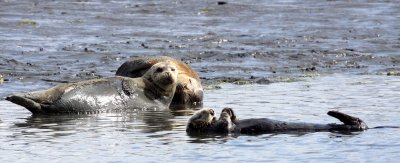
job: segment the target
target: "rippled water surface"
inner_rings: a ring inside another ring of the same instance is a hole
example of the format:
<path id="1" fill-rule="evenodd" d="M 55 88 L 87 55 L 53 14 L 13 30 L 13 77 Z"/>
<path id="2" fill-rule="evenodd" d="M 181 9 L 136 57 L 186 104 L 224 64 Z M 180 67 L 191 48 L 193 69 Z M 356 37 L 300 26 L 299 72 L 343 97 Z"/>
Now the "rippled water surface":
<path id="1" fill-rule="evenodd" d="M 240 118 L 265 117 L 281 120 L 333 123 L 338 121 L 326 115 L 327 110 L 338 110 L 361 117 L 372 127 L 382 125 L 400 125 L 400 78 L 400 3 L 396 0 L 361 0 L 351 1 L 329 0 L 279 0 L 275 1 L 243 0 L 228 1 L 224 4 L 208 1 L 187 0 L 183 1 L 146 0 L 142 1 L 118 0 L 72 0 L 68 1 L 26 0 L 0 0 L 0 75 L 4 76 L 4 82 L 0 84 L 0 97 L 19 92 L 44 89 L 60 83 L 112 76 L 121 64 L 132 57 L 155 55 L 165 55 L 180 59 L 189 64 L 200 76 L 205 88 L 205 106 L 215 108 L 218 113 L 225 106 L 233 107 Z M 76 162 L 80 161 L 93 162 L 147 162 L 156 161 L 170 162 L 215 161 L 242 162 L 292 161 L 299 162 L 397 162 L 400 158 L 399 129 L 372 129 L 364 132 L 346 133 L 306 133 L 200 137 L 191 137 L 185 134 L 185 125 L 192 112 L 188 111 L 173 112 L 169 111 L 134 111 L 123 114 L 108 114 L 53 116 L 33 116 L 23 108 L 0 99 L 0 162 Z M 222 81 L 241 83 L 273 83 L 266 85 L 244 85 L 222 84 L 220 89 L 215 85 Z"/>
<path id="2" fill-rule="evenodd" d="M 381 129 L 371 129 L 363 132 L 343 133 L 320 132 L 316 133 L 268 134 L 253 136 L 244 135 L 232 136 L 189 137 L 185 132 L 185 127 L 191 112 L 150 111 L 140 111 L 122 114 L 69 115 L 65 116 L 33 116 L 26 110 L 7 101 L 0 101 L 0 152 L 2 156 L 0 160 L 16 162 L 46 161 L 75 162 L 81 161 L 96 162 L 108 162 L 121 161 L 125 162 L 148 161 L 250 161 L 285 161 L 307 162 L 311 161 L 326 162 L 350 161 L 361 162 L 367 161 L 376 162 L 396 162 L 400 157 L 400 130 L 391 128 Z M 275 83 L 267 85 L 242 85 L 222 84 L 221 89 L 207 90 L 205 96 L 205 106 L 213 107 L 219 113 L 223 106 L 228 106 L 234 108 L 240 118 L 265 117 L 282 120 L 333 123 L 339 122 L 325 114 L 329 110 L 339 110 L 362 118 L 371 127 L 382 125 L 400 125 L 399 115 L 400 79 L 396 77 L 373 75 L 336 75 L 317 77 L 298 82 L 280 83 Z"/>
<path id="3" fill-rule="evenodd" d="M 202 1 L 194 0 L 174 1 L 154 0 L 150 1 L 108 0 L 72 0 L 68 1 L 26 0 L 0 0 L 0 73 L 13 83 L 7 86 L 17 90 L 27 84 L 36 86 L 24 89 L 35 89 L 55 84 L 48 81 L 75 81 L 113 75 L 119 66 L 129 58 L 146 55 L 168 55 L 189 63 L 203 79 L 224 78 L 235 77 L 245 79 L 274 78 L 270 76 L 296 76 L 306 70 L 314 67 L 320 73 L 330 72 L 355 71 L 373 73 L 390 69 L 400 70 L 400 17 L 400 3 L 396 0 L 363 0 L 351 1 L 329 0 L 280 0 L 274 1 L 246 0 L 228 1 L 223 5 L 219 5 L 214 1 Z M 0 91 L 0 97 L 12 92 Z"/>

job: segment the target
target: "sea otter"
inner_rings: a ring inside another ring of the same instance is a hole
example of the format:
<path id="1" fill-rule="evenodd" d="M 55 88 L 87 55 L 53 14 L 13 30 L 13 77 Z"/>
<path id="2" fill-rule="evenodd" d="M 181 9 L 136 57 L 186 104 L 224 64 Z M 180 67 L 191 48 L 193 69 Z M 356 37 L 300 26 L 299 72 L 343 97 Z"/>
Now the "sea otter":
<path id="1" fill-rule="evenodd" d="M 252 134 L 286 132 L 298 131 L 305 132 L 332 131 L 360 131 L 368 129 L 368 127 L 361 119 L 336 111 L 329 111 L 327 114 L 340 120 L 344 124 L 323 124 L 313 123 L 293 122 L 289 122 L 274 120 L 266 118 L 252 118 L 248 119 L 238 120 L 232 108 L 224 108 L 221 113 L 219 118 L 214 117 L 215 111 L 209 108 L 205 108 L 198 111 L 189 119 L 186 130 L 190 134 L 215 133 L 229 133 Z"/>

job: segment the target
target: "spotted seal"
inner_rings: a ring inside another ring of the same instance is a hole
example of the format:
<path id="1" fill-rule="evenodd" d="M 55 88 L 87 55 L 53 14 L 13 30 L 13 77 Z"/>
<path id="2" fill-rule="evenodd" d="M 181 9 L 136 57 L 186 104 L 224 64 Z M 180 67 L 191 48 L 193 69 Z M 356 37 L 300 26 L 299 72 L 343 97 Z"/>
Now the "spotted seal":
<path id="1" fill-rule="evenodd" d="M 203 90 L 199 76 L 197 74 L 190 66 L 183 62 L 170 57 L 164 56 L 159 56 L 155 57 L 140 57 L 127 61 L 120 66 L 115 74 L 119 76 L 132 77 L 140 77 L 153 65 L 160 62 L 168 62 L 176 66 L 178 71 L 178 82 L 175 94 L 172 103 L 174 105 L 182 105 L 197 106 L 201 105 L 203 98 Z"/>
<path id="2" fill-rule="evenodd" d="M 328 114 L 329 115 L 336 118 L 340 120 L 344 124 L 321 124 L 315 123 L 293 122 L 289 122 L 274 120 L 266 118 L 254 118 L 238 120 L 232 108 L 224 108 L 221 113 L 219 119 L 214 118 L 214 110 L 209 108 L 205 108 L 198 111 L 189 119 L 186 130 L 190 134 L 215 133 L 229 133 L 252 134 L 286 132 L 300 131 L 303 132 L 332 131 L 360 131 L 368 129 L 368 127 L 361 119 L 336 111 L 329 111 Z"/>
<path id="3" fill-rule="evenodd" d="M 122 110 L 132 108 L 150 108 L 154 107 L 161 108 L 168 108 L 172 100 L 176 87 L 178 75 L 175 65 L 165 62 L 161 62 L 153 65 L 142 77 L 135 78 L 121 77 L 122 76 L 106 78 L 89 80 L 72 83 L 61 84 L 46 90 L 33 92 L 16 94 L 6 97 L 7 100 L 24 107 L 34 114 L 59 113 L 99 112 L 103 111 Z"/>

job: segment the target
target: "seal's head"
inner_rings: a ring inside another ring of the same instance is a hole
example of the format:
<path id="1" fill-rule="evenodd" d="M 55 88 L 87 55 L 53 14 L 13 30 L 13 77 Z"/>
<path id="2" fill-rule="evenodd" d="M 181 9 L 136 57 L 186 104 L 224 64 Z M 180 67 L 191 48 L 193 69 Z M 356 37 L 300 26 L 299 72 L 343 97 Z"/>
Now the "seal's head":
<path id="1" fill-rule="evenodd" d="M 156 64 L 155 64 L 144 74 L 144 78 L 145 78 L 152 83 L 158 87 L 164 90 L 169 90 L 171 87 L 172 86 L 175 88 L 178 78 L 178 72 L 175 66 L 174 65 L 167 62 L 161 62 Z"/>
<path id="2" fill-rule="evenodd" d="M 189 120 L 188 122 L 186 131 L 191 132 L 191 131 L 195 131 L 199 132 L 208 130 L 210 127 L 215 121 L 216 120 L 214 116 L 215 114 L 214 110 L 209 108 L 203 108 L 195 113 Z"/>
<path id="3" fill-rule="evenodd" d="M 203 90 L 201 84 L 199 81 L 191 77 L 183 75 L 180 75 L 179 78 L 179 82 L 177 83 L 176 92 L 173 102 L 178 103 L 191 104 L 195 105 L 201 103 L 203 99 Z"/>

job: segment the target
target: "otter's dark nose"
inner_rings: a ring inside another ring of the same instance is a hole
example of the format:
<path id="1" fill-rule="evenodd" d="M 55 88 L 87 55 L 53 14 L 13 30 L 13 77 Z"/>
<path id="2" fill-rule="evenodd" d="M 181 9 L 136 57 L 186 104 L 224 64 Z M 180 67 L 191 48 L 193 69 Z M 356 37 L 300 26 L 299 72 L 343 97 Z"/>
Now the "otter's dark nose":
<path id="1" fill-rule="evenodd" d="M 210 113 L 213 117 L 214 115 L 214 110 L 212 109 L 210 109 Z"/>

